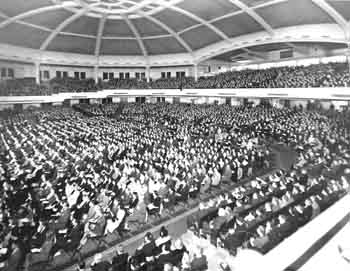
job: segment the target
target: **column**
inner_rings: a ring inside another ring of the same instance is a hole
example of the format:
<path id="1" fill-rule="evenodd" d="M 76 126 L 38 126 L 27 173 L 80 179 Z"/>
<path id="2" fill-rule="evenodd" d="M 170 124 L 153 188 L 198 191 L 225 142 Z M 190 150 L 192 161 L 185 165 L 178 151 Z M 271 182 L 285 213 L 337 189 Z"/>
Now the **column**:
<path id="1" fill-rule="evenodd" d="M 196 83 L 198 80 L 198 64 L 194 64 L 194 77 Z"/>
<path id="2" fill-rule="evenodd" d="M 146 81 L 149 82 L 150 82 L 150 66 L 146 66 Z"/>
<path id="3" fill-rule="evenodd" d="M 97 85 L 98 82 L 98 77 L 99 79 L 98 75 L 98 71 L 99 71 L 97 64 L 95 67 L 94 65 L 94 76 L 95 82 Z"/>
<path id="4" fill-rule="evenodd" d="M 347 43 L 347 47 L 346 54 L 348 67 L 349 73 L 350 75 L 350 43 Z"/>
<path id="5" fill-rule="evenodd" d="M 36 84 L 40 84 L 40 62 L 36 62 L 34 63 L 35 65 L 35 76 Z"/>

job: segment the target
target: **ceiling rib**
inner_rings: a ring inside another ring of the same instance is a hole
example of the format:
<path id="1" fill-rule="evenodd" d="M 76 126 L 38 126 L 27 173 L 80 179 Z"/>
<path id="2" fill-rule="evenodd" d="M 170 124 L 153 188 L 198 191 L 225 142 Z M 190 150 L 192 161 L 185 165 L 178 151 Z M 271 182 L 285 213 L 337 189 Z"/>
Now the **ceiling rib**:
<path id="1" fill-rule="evenodd" d="M 163 0 L 159 0 L 157 3 L 160 5 L 164 6 L 175 11 L 184 15 L 190 18 L 195 21 L 196 21 L 209 28 L 210 29 L 224 40 L 231 44 L 230 38 L 224 33 L 216 27 L 207 21 L 196 15 L 191 12 L 188 11 L 176 6 L 170 5 L 166 2 Z"/>
<path id="2" fill-rule="evenodd" d="M 328 3 L 324 0 L 312 0 L 312 2 L 325 12 L 341 27 L 344 32 L 346 39 L 350 39 L 349 25 L 348 24 L 347 20 L 337 11 Z"/>
<path id="3" fill-rule="evenodd" d="M 237 10 L 239 11 L 235 11 L 212 19 L 207 22 L 212 23 L 228 18 L 230 18 L 237 15 L 244 13 L 243 10 Z M 251 7 L 249 8 L 253 10 L 260 8 L 267 7 L 273 5 L 275 5 L 286 1 L 288 0 L 273 0 L 271 1 L 265 2 L 261 4 Z M 201 22 L 200 24 L 196 24 L 182 30 L 177 33 L 180 34 L 181 34 L 196 28 L 202 26 Z"/>
<path id="4" fill-rule="evenodd" d="M 170 36 L 175 38 L 188 52 L 192 57 L 193 55 L 194 57 L 192 48 L 172 29 L 168 26 L 157 19 L 151 16 L 146 13 L 141 11 L 137 11 L 136 13 L 142 17 L 144 17 L 162 28 L 170 34 Z M 141 40 L 146 39 L 151 39 L 151 37 L 147 37 L 143 38 L 140 37 Z"/>
<path id="5" fill-rule="evenodd" d="M 100 17 L 99 23 L 97 35 L 96 40 L 95 51 L 94 53 L 96 57 L 98 57 L 100 53 L 101 44 L 101 40 L 103 33 L 104 28 L 107 17 L 107 16 L 105 13 L 101 19 Z"/>
<path id="6" fill-rule="evenodd" d="M 177 34 L 174 30 L 164 23 L 153 17 L 148 15 L 144 17 L 146 18 L 159 26 L 168 32 L 184 47 L 191 55 L 193 54 L 193 50 L 184 39 Z"/>
<path id="7" fill-rule="evenodd" d="M 25 21 L 19 20 L 14 21 L 19 24 L 41 30 L 48 32 L 52 32 L 53 30 L 53 29 L 43 26 L 35 24 L 30 23 Z M 80 37 L 87 38 L 91 38 L 93 39 L 97 37 L 93 35 L 82 34 L 78 33 L 66 32 L 60 32 L 60 34 L 65 35 L 75 36 Z M 10 17 L 4 13 L 0 11 L 0 17 L 6 19 Z"/>
<path id="8" fill-rule="evenodd" d="M 189 53 L 193 56 L 193 51 L 192 49 L 183 38 L 180 37 L 174 30 L 164 23 L 157 19 L 151 16 L 146 13 L 141 11 L 137 11 L 137 15 L 138 14 L 153 22 L 155 24 L 159 26 L 165 30 L 166 31 L 180 43 L 187 51 Z M 149 37 L 147 37 L 143 39 L 149 39 Z"/>
<path id="9" fill-rule="evenodd" d="M 42 44 L 40 47 L 40 50 L 46 50 L 46 49 L 51 42 L 64 28 L 77 19 L 82 16 L 89 11 L 91 6 L 89 8 L 85 8 L 79 12 L 71 16 L 60 24 L 47 38 Z"/>
<path id="10" fill-rule="evenodd" d="M 145 47 L 143 40 L 142 40 L 140 35 L 134 24 L 133 24 L 127 16 L 123 16 L 123 20 L 124 19 L 131 30 L 136 38 L 137 41 L 141 51 L 142 51 L 143 56 L 146 57 L 148 56 L 148 53 Z"/>
<path id="11" fill-rule="evenodd" d="M 249 7 L 244 3 L 240 0 L 227 0 L 238 7 L 247 14 L 251 17 L 267 31 L 272 37 L 274 34 L 273 28 L 261 17 L 256 11 Z"/>
<path id="12" fill-rule="evenodd" d="M 66 4 L 62 4 L 50 6 L 40 8 L 31 10 L 17 15 L 9 18 L 0 23 L 0 28 L 2 28 L 12 23 L 22 19 L 36 15 L 42 13 L 55 10 L 60 9 L 66 6 L 74 6 L 77 4 L 75 3 L 71 3 L 70 5 Z"/>

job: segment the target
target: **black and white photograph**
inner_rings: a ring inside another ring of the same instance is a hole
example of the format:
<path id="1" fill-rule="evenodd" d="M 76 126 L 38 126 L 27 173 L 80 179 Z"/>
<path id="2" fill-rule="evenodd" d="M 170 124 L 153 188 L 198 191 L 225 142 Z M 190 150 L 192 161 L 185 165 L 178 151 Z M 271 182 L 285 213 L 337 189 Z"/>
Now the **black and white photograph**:
<path id="1" fill-rule="evenodd" d="M 0 0 L 0 271 L 350 271 L 350 0 Z"/>

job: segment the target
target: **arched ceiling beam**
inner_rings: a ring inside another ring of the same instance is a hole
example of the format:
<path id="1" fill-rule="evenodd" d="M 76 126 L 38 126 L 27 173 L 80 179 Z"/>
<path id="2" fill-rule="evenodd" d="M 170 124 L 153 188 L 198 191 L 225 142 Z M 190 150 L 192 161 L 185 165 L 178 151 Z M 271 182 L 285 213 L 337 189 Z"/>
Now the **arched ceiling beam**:
<path id="1" fill-rule="evenodd" d="M 158 2 L 157 0 L 157 4 L 164 6 L 188 17 L 195 21 L 196 21 L 205 26 L 211 30 L 223 39 L 229 43 L 231 43 L 230 38 L 223 32 L 213 25 L 207 21 L 196 15 L 191 12 L 188 11 L 176 6 L 171 5 L 163 0 L 159 0 Z"/>
<path id="2" fill-rule="evenodd" d="M 77 13 L 76 13 L 68 18 L 60 24 L 58 26 L 46 39 L 42 44 L 40 47 L 40 50 L 46 50 L 46 49 L 51 42 L 64 28 L 77 19 L 82 16 L 90 10 L 90 8 L 85 8 L 83 9 Z"/>
<path id="3" fill-rule="evenodd" d="M 157 19 L 149 15 L 145 12 L 141 11 L 138 11 L 135 13 L 142 17 L 144 17 L 151 21 L 162 28 L 169 33 L 171 37 L 173 37 L 183 46 L 192 57 L 194 57 L 192 48 L 181 38 L 179 34 L 178 34 L 172 29 L 168 26 Z M 140 39 L 142 40 L 145 39 L 152 39 L 152 37 L 144 37 Z"/>
<path id="4" fill-rule="evenodd" d="M 101 19 L 100 17 L 99 23 L 97 35 L 96 39 L 95 52 L 94 51 L 95 57 L 98 57 L 100 53 L 101 44 L 101 40 L 103 33 L 104 27 L 107 17 L 107 16 L 105 13 Z"/>
<path id="5" fill-rule="evenodd" d="M 207 22 L 211 23 L 211 24 L 224 19 L 233 17 L 234 16 L 244 13 L 245 12 L 241 10 L 237 10 L 217 17 L 210 20 Z M 270 6 L 278 4 L 284 2 L 288 1 L 286 0 L 271 0 L 273 1 L 264 2 L 260 4 L 250 7 L 253 10 Z M 199 23 L 188 27 L 178 32 L 178 34 L 181 34 L 191 30 L 199 27 L 203 25 L 200 23 Z"/>
<path id="6" fill-rule="evenodd" d="M 170 37 L 174 37 L 187 51 L 193 58 L 193 55 L 194 57 L 192 48 L 172 29 L 168 26 L 157 19 L 149 15 L 145 12 L 141 11 L 138 11 L 135 13 L 142 17 L 144 17 L 162 28 L 170 34 Z M 148 37 L 142 38 L 140 37 L 141 40 L 146 39 L 152 39 L 152 37 Z"/>
<path id="7" fill-rule="evenodd" d="M 259 15 L 255 10 L 249 7 L 244 3 L 240 0 L 227 0 L 238 7 L 247 14 L 254 19 L 257 23 L 261 25 L 261 27 L 267 31 L 272 37 L 274 34 L 273 28 Z"/>
<path id="8" fill-rule="evenodd" d="M 180 43 L 187 51 L 189 53 L 193 56 L 193 51 L 191 47 L 187 44 L 184 39 L 171 28 L 167 25 L 159 20 L 143 12 L 139 11 L 136 13 L 144 17 L 150 21 L 164 29 L 166 31 Z"/>
<path id="9" fill-rule="evenodd" d="M 136 38 L 137 41 L 141 51 L 142 51 L 143 56 L 147 58 L 148 57 L 148 53 L 144 44 L 143 40 L 142 40 L 140 35 L 134 24 L 133 24 L 127 16 L 123 16 L 123 20 L 124 19 L 131 30 Z"/>
<path id="10" fill-rule="evenodd" d="M 312 2 L 329 15 L 343 30 L 347 39 L 350 39 L 348 21 L 337 11 L 328 3 L 324 0 L 312 0 Z"/>
<path id="11" fill-rule="evenodd" d="M 71 3 L 64 3 L 56 5 L 48 6 L 31 10 L 17 15 L 12 17 L 7 18 L 7 19 L 0 23 L 0 28 L 2 28 L 10 24 L 22 19 L 36 15 L 42 13 L 50 11 L 56 10 L 69 6 L 76 6 L 77 4 L 73 2 L 69 2 Z"/>
<path id="12" fill-rule="evenodd" d="M 232 51 L 244 48 L 260 45 L 278 43 L 289 43 L 287 42 L 296 43 L 302 42 L 319 43 L 324 43 L 347 44 L 347 41 L 342 30 L 340 29 L 338 25 L 334 23 L 334 24 L 301 25 L 290 27 L 274 28 L 275 35 L 267 38 L 265 33 L 261 33 L 261 32 L 249 34 L 242 37 L 239 36 L 232 38 L 232 44 L 229 46 L 222 42 L 218 42 L 209 46 L 199 49 L 195 53 L 196 57 L 196 61 L 200 62 L 226 53 Z M 307 35 L 302 33 L 310 33 Z"/>
<path id="13" fill-rule="evenodd" d="M 181 37 L 171 28 L 167 25 L 155 18 L 147 15 L 147 16 L 144 17 L 148 19 L 159 26 L 169 33 L 185 48 L 191 55 L 193 54 L 193 50 L 192 49 L 185 40 Z"/>

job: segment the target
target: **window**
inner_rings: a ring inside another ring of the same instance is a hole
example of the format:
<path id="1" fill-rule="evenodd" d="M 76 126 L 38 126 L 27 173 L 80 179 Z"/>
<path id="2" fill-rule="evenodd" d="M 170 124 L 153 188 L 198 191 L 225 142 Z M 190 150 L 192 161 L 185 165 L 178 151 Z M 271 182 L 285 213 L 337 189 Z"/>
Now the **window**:
<path id="1" fill-rule="evenodd" d="M 130 78 L 130 74 L 131 73 L 127 72 L 125 74 L 125 79 L 129 79 Z"/>
<path id="2" fill-rule="evenodd" d="M 68 76 L 68 72 L 67 71 L 63 71 L 63 78 L 67 78 Z"/>
<path id="3" fill-rule="evenodd" d="M 109 74 L 109 80 L 113 80 L 114 78 L 114 74 L 115 73 L 111 72 Z"/>
<path id="4" fill-rule="evenodd" d="M 62 76 L 62 75 L 61 71 L 56 71 L 56 78 L 61 78 Z"/>
<path id="5" fill-rule="evenodd" d="M 78 72 L 74 72 L 74 77 L 75 79 L 79 79 L 80 73 Z"/>
<path id="6" fill-rule="evenodd" d="M 103 80 L 108 80 L 108 73 L 107 72 L 103 72 Z"/>
<path id="7" fill-rule="evenodd" d="M 50 74 L 48 70 L 45 70 L 43 74 L 44 74 L 44 79 L 50 79 Z"/>
<path id="8" fill-rule="evenodd" d="M 167 78 L 171 78 L 171 72 L 167 72 Z"/>
<path id="9" fill-rule="evenodd" d="M 141 78 L 144 79 L 146 78 L 145 73 L 146 72 L 142 72 L 141 74 Z"/>
<path id="10" fill-rule="evenodd" d="M 8 68 L 8 72 L 7 70 L 8 74 L 9 79 L 10 78 L 14 78 L 14 69 L 12 68 Z"/>
<path id="11" fill-rule="evenodd" d="M 181 78 L 185 77 L 185 72 L 183 71 L 179 71 L 181 72 L 176 72 L 176 78 Z"/>
<path id="12" fill-rule="evenodd" d="M 82 79 L 86 79 L 86 72 L 81 72 L 80 75 L 81 80 Z"/>
<path id="13" fill-rule="evenodd" d="M 140 73 L 138 72 L 135 73 L 135 78 L 138 79 L 140 79 Z"/>
<path id="14" fill-rule="evenodd" d="M 124 74 L 125 73 L 121 72 L 119 74 L 119 79 L 124 79 Z"/>
<path id="15" fill-rule="evenodd" d="M 6 68 L 1 68 L 1 77 L 6 77 L 7 76 L 7 72 Z"/>
<path id="16" fill-rule="evenodd" d="M 162 79 L 166 78 L 166 73 L 165 72 L 161 72 L 161 77 Z"/>

